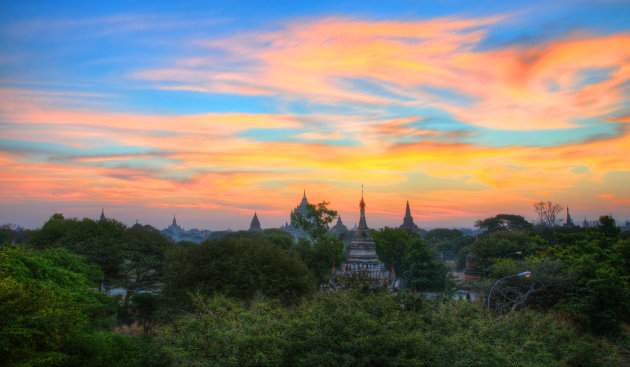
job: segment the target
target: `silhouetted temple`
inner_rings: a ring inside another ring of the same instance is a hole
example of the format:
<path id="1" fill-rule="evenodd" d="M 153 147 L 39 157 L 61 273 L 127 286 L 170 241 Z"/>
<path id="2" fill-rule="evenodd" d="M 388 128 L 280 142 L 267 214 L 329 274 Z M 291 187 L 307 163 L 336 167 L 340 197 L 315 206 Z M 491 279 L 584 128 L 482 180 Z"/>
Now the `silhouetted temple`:
<path id="1" fill-rule="evenodd" d="M 207 239 L 207 238 L 211 232 L 210 230 L 201 230 L 194 228 L 189 230 L 185 230 L 182 226 L 178 225 L 175 215 L 174 214 L 172 222 L 168 227 L 160 231 L 161 234 L 171 239 L 176 242 L 183 241 L 188 241 L 192 242 L 199 243 Z"/>
<path id="2" fill-rule="evenodd" d="M 411 215 L 409 201 L 407 201 L 406 205 L 406 209 L 405 216 L 403 220 L 403 224 L 399 226 L 399 229 L 404 229 L 409 231 L 415 233 L 419 234 L 422 230 L 414 223 L 413 218 Z"/>
<path id="3" fill-rule="evenodd" d="M 280 229 L 288 232 L 292 234 L 296 237 L 301 235 L 305 235 L 304 232 L 299 229 L 295 227 L 295 222 L 293 219 L 293 214 L 298 213 L 305 217 L 307 213 L 307 207 L 309 204 L 305 194 L 305 190 L 304 190 L 302 199 L 298 206 L 291 211 L 290 216 L 290 223 L 285 223 L 285 225 L 280 227 Z"/>
<path id="4" fill-rule="evenodd" d="M 102 221 L 106 219 L 106 218 L 104 214 L 104 208 L 102 208 L 102 213 L 101 211 L 100 219 L 98 220 Z"/>
<path id="5" fill-rule="evenodd" d="M 386 271 L 384 265 L 380 262 L 376 253 L 376 245 L 370 233 L 365 216 L 365 203 L 362 195 L 360 203 L 360 221 L 350 245 L 346 262 L 337 270 L 333 265 L 333 274 L 359 280 L 377 280 L 392 286 L 396 285 L 395 273 Z"/>
<path id="6" fill-rule="evenodd" d="M 262 231 L 262 229 L 256 213 L 255 213 L 250 225 L 249 231 Z"/>
<path id="7" fill-rule="evenodd" d="M 567 215 L 566 220 L 564 224 L 564 227 L 573 227 L 574 225 L 574 223 L 570 215 L 569 211 L 569 207 L 567 205 Z"/>
<path id="8" fill-rule="evenodd" d="M 343 223 L 341 219 L 341 216 L 338 216 L 338 219 L 336 225 L 331 228 L 331 232 L 336 234 L 340 234 L 348 231 L 348 229 Z"/>
<path id="9" fill-rule="evenodd" d="M 173 235 L 175 235 L 180 234 L 185 232 L 185 230 L 180 226 L 177 223 L 175 215 L 173 217 L 172 224 L 163 231 Z"/>

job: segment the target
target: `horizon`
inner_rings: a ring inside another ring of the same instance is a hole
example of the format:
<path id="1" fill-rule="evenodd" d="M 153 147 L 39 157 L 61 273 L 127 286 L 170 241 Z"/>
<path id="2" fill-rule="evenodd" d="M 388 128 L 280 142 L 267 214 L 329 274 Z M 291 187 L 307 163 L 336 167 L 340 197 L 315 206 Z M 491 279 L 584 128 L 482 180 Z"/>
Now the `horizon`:
<path id="1" fill-rule="evenodd" d="M 108 213 L 105 208 L 101 208 L 107 219 L 113 219 L 122 223 L 129 227 L 137 223 L 141 225 L 149 225 L 159 230 L 165 229 L 171 225 L 174 218 L 177 220 L 177 225 L 187 231 L 192 229 L 203 230 L 209 230 L 212 232 L 219 232 L 228 230 L 237 231 L 247 231 L 252 218 L 256 211 L 249 218 L 241 218 L 240 227 L 213 228 L 211 226 L 191 226 L 187 225 L 186 221 L 192 218 L 177 219 L 177 215 L 175 212 L 163 225 L 152 223 L 143 222 L 140 218 L 130 221 L 126 219 L 122 220 Z M 441 225 L 437 222 L 432 222 L 424 223 L 417 221 L 413 211 L 413 207 L 410 202 L 411 214 L 415 222 L 421 229 L 429 231 L 433 229 L 463 229 L 476 230 L 474 222 L 469 225 Z M 4 222 L 7 224 L 14 224 L 26 229 L 39 229 L 54 214 L 61 214 L 67 219 L 73 218 L 80 219 L 90 219 L 98 221 L 100 216 L 100 211 L 97 216 L 85 215 L 69 215 L 59 212 L 54 212 L 46 220 L 39 225 L 29 227 L 21 224 L 22 223 Z M 601 216 L 612 214 L 602 213 L 595 218 L 585 218 L 580 220 L 570 211 L 571 216 L 576 226 L 582 226 L 582 221 L 585 220 L 590 224 L 597 222 Z M 380 230 L 385 227 L 398 228 L 402 222 L 402 218 L 404 218 L 404 209 L 399 222 L 399 224 L 393 223 L 378 225 L 371 225 L 368 219 L 368 227 L 371 229 Z M 277 229 L 286 223 L 290 222 L 290 216 L 287 214 L 287 220 L 277 225 L 265 226 L 259 214 L 258 217 L 261 222 L 262 229 Z M 357 216 L 356 221 L 352 222 L 343 219 L 345 217 L 339 213 L 337 214 L 342 217 L 342 221 L 350 231 L 358 222 L 359 211 L 357 210 Z M 623 226 L 625 223 L 630 222 L 630 219 L 616 218 L 613 216 L 618 226 Z M 566 213 L 567 208 L 564 206 L 558 217 L 560 222 L 565 222 L 567 217 L 562 215 Z M 520 215 L 526 220 L 535 225 L 538 223 L 537 218 Z M 366 219 L 370 218 L 369 210 L 366 202 Z M 192 222 L 200 223 L 199 218 L 193 218 Z M 514 213 L 497 213 L 491 216 L 502 214 L 516 214 Z M 332 227 L 336 222 L 336 217 L 331 224 Z M 309 204 L 318 204 L 309 200 Z M 328 208 L 335 210 L 330 204 Z M 480 221 L 487 218 L 479 218 Z"/>
<path id="2" fill-rule="evenodd" d="M 520 215 L 533 223 L 537 217 L 532 204 L 545 200 L 568 207 L 576 224 L 610 214 L 621 225 L 630 218 L 630 95 L 630 2 L 534 1 L 524 4 L 486 1 L 410 2 L 401 0 L 388 3 L 331 1 L 295 4 L 237 1 L 226 4 L 112 1 L 105 4 L 74 2 L 2 2 L 0 16 L 0 223 L 13 223 L 28 228 L 39 228 L 56 212 L 68 217 L 97 219 L 103 207 L 107 216 L 131 226 L 136 221 L 165 229 L 175 214 L 186 229 L 247 229 L 255 211 L 264 229 L 283 226 L 304 191 L 311 204 L 327 201 L 350 229 L 358 219 L 361 187 L 364 183 L 369 228 L 401 225 L 407 199 L 415 222 L 421 228 L 473 228 L 475 221 L 503 213 Z"/>

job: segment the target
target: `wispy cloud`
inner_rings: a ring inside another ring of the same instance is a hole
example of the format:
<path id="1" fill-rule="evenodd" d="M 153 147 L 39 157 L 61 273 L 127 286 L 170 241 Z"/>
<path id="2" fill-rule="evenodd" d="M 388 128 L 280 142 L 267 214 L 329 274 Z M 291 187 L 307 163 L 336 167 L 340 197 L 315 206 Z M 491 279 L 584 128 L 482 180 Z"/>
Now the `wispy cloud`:
<path id="1" fill-rule="evenodd" d="M 618 111 L 624 101 L 625 82 L 629 79 L 630 35 L 620 34 L 600 37 L 593 35 L 575 34 L 537 44 L 531 43 L 481 51 L 475 50 L 494 23 L 507 20 L 498 16 L 481 18 L 442 18 L 418 22 L 365 21 L 349 18 L 334 18 L 288 23 L 281 30 L 242 34 L 219 40 L 201 40 L 196 43 L 215 52 L 212 56 L 181 59 L 169 67 L 140 70 L 133 74 L 134 78 L 154 82 L 159 88 L 244 94 L 274 95 L 284 99 L 303 98 L 312 102 L 332 104 L 358 103 L 380 105 L 382 110 L 411 105 L 437 107 L 452 114 L 465 123 L 492 129 L 517 130 L 538 130 L 576 127 L 579 119 L 603 116 Z M 598 69 L 609 69 L 609 73 L 597 80 L 585 82 L 584 74 Z M 344 80 L 369 80 L 377 87 L 365 88 Z M 232 59 L 240 60 L 238 67 L 229 68 Z"/>

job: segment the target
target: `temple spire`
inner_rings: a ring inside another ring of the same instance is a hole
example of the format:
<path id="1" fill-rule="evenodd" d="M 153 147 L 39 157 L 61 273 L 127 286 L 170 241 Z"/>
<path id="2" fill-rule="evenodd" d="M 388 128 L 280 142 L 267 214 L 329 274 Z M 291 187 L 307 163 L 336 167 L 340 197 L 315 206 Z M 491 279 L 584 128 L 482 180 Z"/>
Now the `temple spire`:
<path id="1" fill-rule="evenodd" d="M 262 231 L 262 229 L 259 221 L 257 217 L 257 213 L 255 212 L 254 216 L 250 224 L 249 232 L 250 231 Z"/>
<path id="2" fill-rule="evenodd" d="M 104 214 L 104 208 L 102 208 L 102 212 L 101 213 L 100 218 L 99 220 L 101 221 L 106 219 L 105 215 Z"/>
<path id="3" fill-rule="evenodd" d="M 409 202 L 407 199 L 405 212 L 405 216 L 403 219 L 403 224 L 398 228 L 403 229 L 405 229 L 415 233 L 420 233 L 420 228 L 414 223 L 413 218 L 411 215 L 410 206 Z"/>
<path id="4" fill-rule="evenodd" d="M 172 220 L 172 225 L 175 226 L 177 225 L 176 218 L 175 214 L 174 213 L 173 222 Z"/>
<path id="5" fill-rule="evenodd" d="M 574 226 L 574 223 L 571 217 L 569 212 L 569 208 L 567 204 L 567 216 L 565 224 L 565 226 Z"/>

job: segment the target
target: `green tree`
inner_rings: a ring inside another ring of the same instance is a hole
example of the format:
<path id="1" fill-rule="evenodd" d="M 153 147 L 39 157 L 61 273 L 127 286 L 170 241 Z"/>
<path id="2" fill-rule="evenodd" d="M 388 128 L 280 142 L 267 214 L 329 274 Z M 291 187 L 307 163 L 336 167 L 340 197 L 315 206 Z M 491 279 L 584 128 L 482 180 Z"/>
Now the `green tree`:
<path id="1" fill-rule="evenodd" d="M 481 220 L 476 221 L 475 226 L 480 229 L 485 231 L 486 234 L 501 231 L 508 231 L 521 230 L 528 231 L 533 229 L 533 225 L 530 223 L 523 217 L 519 215 L 507 214 L 498 214 L 498 215 Z"/>
<path id="2" fill-rule="evenodd" d="M 139 293 L 133 295 L 131 299 L 131 309 L 133 314 L 139 325 L 143 326 L 143 331 L 145 335 L 150 334 L 153 328 L 157 322 L 159 317 L 160 304 L 159 303 L 159 297 L 148 293 Z"/>
<path id="3" fill-rule="evenodd" d="M 121 266 L 121 279 L 125 289 L 153 289 L 161 279 L 163 275 L 165 257 L 167 250 L 173 247 L 172 242 L 153 227 L 136 224 L 130 228 L 126 229 L 123 238 L 123 246 L 124 262 Z M 125 299 L 125 304 L 131 294 L 127 293 Z"/>
<path id="4" fill-rule="evenodd" d="M 400 275 L 405 269 L 405 257 L 411 248 L 413 243 L 418 240 L 417 236 L 413 235 L 408 231 L 395 228 L 384 227 L 383 229 L 378 231 L 372 230 L 371 233 L 376 245 L 376 250 L 378 257 L 385 265 L 387 269 L 390 269 L 393 264 Z"/>
<path id="5" fill-rule="evenodd" d="M 294 301 L 304 294 L 312 293 L 316 285 L 311 274 L 301 260 L 274 245 L 263 242 L 256 242 L 246 239 L 224 239 L 208 241 L 197 246 L 175 252 L 175 257 L 169 260 L 170 264 L 165 280 L 164 294 L 179 303 L 191 307 L 193 294 L 209 295 L 220 293 L 244 299 L 249 299 L 260 293 L 270 297 L 278 298 L 286 302 Z"/>
<path id="6" fill-rule="evenodd" d="M 507 256 L 511 256 L 516 252 L 521 252 L 521 257 L 535 254 L 547 248 L 548 244 L 544 239 L 530 232 L 522 231 L 501 231 L 492 233 L 481 238 L 471 246 L 471 250 L 479 259 L 479 267 L 487 273 L 492 271 L 491 266 L 496 261 Z"/>
<path id="7" fill-rule="evenodd" d="M 413 241 L 403 260 L 404 265 L 402 275 L 403 283 L 409 288 L 416 289 L 419 291 L 448 291 L 453 286 L 447 277 L 449 271 L 444 262 L 435 262 L 436 253 L 430 249 L 426 243 L 418 239 Z"/>
<path id="8" fill-rule="evenodd" d="M 125 258 L 124 241 L 125 225 L 112 219 L 96 221 L 86 218 L 80 221 L 75 218 L 71 219 L 64 218 L 62 214 L 54 214 L 44 225 L 40 230 L 33 231 L 28 244 L 38 249 L 53 248 L 65 248 L 74 253 L 84 256 L 89 263 L 98 264 L 103 272 L 106 281 L 112 281 L 120 278 L 121 267 Z"/>
<path id="9" fill-rule="evenodd" d="M 440 228 L 429 231 L 424 237 L 425 240 L 436 248 L 438 252 L 442 253 L 446 259 L 453 259 L 463 247 L 470 245 L 475 239 L 471 236 L 467 236 L 459 230 L 455 229 L 449 229 Z"/>
<path id="10" fill-rule="evenodd" d="M 448 268 L 441 262 L 435 262 L 437 254 L 429 248 L 428 244 L 424 242 L 416 236 L 403 229 L 394 229 L 386 227 L 379 231 L 372 231 L 372 235 L 375 242 L 378 257 L 384 262 L 387 267 L 394 265 L 398 276 L 406 287 L 423 291 L 443 291 L 450 288 L 450 283 L 447 278 Z"/>
<path id="11" fill-rule="evenodd" d="M 307 239 L 300 239 L 295 247 L 295 251 L 316 275 L 321 283 L 326 282 L 330 275 L 333 264 L 340 264 L 344 259 L 343 251 L 344 247 L 344 243 L 336 236 L 332 235 L 329 230 L 328 225 L 337 217 L 337 212 L 327 208 L 328 203 L 324 201 L 316 205 L 308 204 L 306 216 L 299 213 L 292 213 L 292 219 L 296 227 L 304 231 L 310 237 Z"/>
<path id="12" fill-rule="evenodd" d="M 48 250 L 41 252 L 12 247 L 2 247 L 0 253 L 0 364 L 5 366 L 32 365 L 30 366 L 63 364 L 70 357 L 63 348 L 66 343 L 92 330 L 97 330 L 112 324 L 113 309 L 105 295 L 92 291 L 96 280 L 102 276 L 96 267 L 85 264 L 80 257 L 62 249 Z"/>

